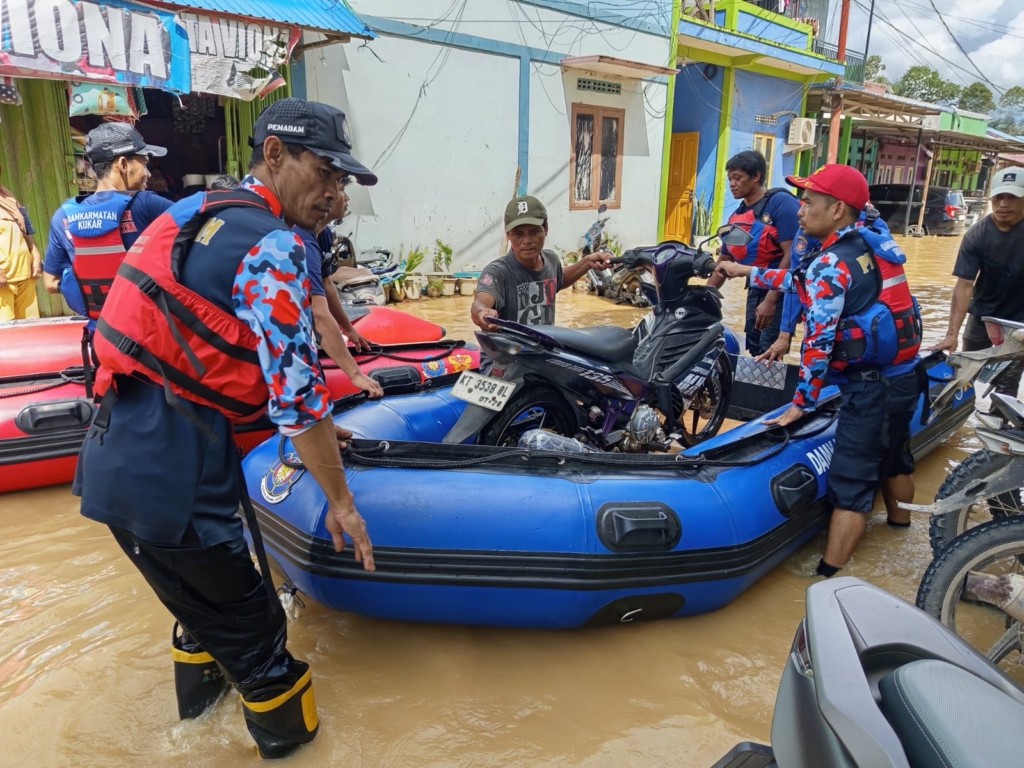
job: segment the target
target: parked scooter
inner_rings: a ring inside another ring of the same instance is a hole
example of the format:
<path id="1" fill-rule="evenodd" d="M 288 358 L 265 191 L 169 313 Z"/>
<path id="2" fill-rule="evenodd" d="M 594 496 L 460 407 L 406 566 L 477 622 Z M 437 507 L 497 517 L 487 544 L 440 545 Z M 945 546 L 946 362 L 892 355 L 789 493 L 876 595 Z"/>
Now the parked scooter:
<path id="1" fill-rule="evenodd" d="M 1024 403 L 1013 397 L 992 393 L 988 413 L 976 412 L 980 425 L 974 430 L 984 446 L 951 471 L 932 505 L 903 505 L 931 515 L 930 533 L 934 556 L 918 587 L 917 605 L 965 638 L 991 661 L 1024 680 L 1024 522 L 1021 499 L 1024 488 Z M 960 392 L 960 387 L 975 378 L 981 383 L 991 382 L 1006 363 L 1024 358 L 1024 324 L 984 318 L 1000 327 L 1003 343 L 985 350 L 950 355 L 949 361 L 958 372 L 942 394 Z"/>
<path id="2" fill-rule="evenodd" d="M 1024 766 L 1024 752 L 1021 748 L 1020 723 L 1024 721 L 1024 690 L 934 618 L 875 586 L 851 577 L 838 577 L 810 585 L 806 594 L 806 616 L 798 627 L 780 682 L 772 720 L 771 746 L 742 742 L 716 763 L 713 768 L 889 768 Z"/>
<path id="3" fill-rule="evenodd" d="M 579 238 L 578 245 L 580 255 L 584 256 L 606 250 L 607 238 L 604 233 L 604 229 L 609 217 L 601 217 L 607 210 L 606 204 L 601 204 L 598 209 L 599 218 L 591 226 L 584 235 Z M 612 281 L 615 271 L 610 267 L 604 268 L 595 268 L 588 271 L 584 278 L 589 292 L 603 297 L 612 287 Z"/>
<path id="4" fill-rule="evenodd" d="M 398 274 L 398 263 L 391 251 L 377 247 L 358 254 L 355 268 L 340 267 L 333 278 L 341 300 L 357 303 L 372 303 L 383 306 L 387 299 L 387 289 Z"/>
<path id="5" fill-rule="evenodd" d="M 726 354 L 720 295 L 716 288 L 688 286 L 690 278 L 710 276 L 715 266 L 714 255 L 672 240 L 656 246 L 630 250 L 614 260 L 630 268 L 643 267 L 653 274 L 654 284 L 649 296 L 655 308 L 640 332 L 615 326 L 600 326 L 579 330 L 550 326 L 528 326 L 495 318 L 491 320 L 500 330 L 476 333 L 483 352 L 494 361 L 490 376 L 463 374 L 452 393 L 470 403 L 444 441 L 459 444 L 476 435 L 482 444 L 515 445 L 526 431 L 541 428 L 578 439 L 601 450 L 634 452 L 666 449 L 674 439 L 688 447 L 717 434 L 724 420 L 732 384 L 732 371 Z M 749 241 L 750 235 L 735 226 L 724 237 L 731 245 Z"/>
<path id="6" fill-rule="evenodd" d="M 975 413 L 981 424 L 975 431 L 985 447 L 968 457 L 948 475 L 932 505 L 903 505 L 910 510 L 931 514 L 930 532 L 933 551 L 937 553 L 974 526 L 991 519 L 1015 516 L 1022 511 L 1022 489 L 1024 485 L 1024 457 L 1017 457 L 1016 451 L 1024 434 L 1024 406 L 1014 398 L 992 393 L 989 413 Z M 949 356 L 949 362 L 956 370 L 956 375 L 933 401 L 933 411 L 941 408 L 958 397 L 973 380 L 980 396 L 987 394 L 997 375 L 1012 361 L 1024 359 L 1024 323 L 986 318 L 986 322 L 998 324 L 1002 329 L 1003 340 L 1001 344 L 981 351 L 956 353 Z"/>

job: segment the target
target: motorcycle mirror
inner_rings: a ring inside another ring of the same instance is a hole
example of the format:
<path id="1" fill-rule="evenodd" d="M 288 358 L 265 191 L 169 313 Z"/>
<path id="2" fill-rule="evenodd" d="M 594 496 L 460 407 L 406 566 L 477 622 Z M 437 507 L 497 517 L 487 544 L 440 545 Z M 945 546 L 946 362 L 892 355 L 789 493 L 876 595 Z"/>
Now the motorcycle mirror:
<path id="1" fill-rule="evenodd" d="M 608 209 L 607 205 L 605 204 L 601 204 L 598 209 L 597 211 L 599 215 L 604 214 Z"/>
<path id="2" fill-rule="evenodd" d="M 750 243 L 753 239 L 750 233 L 735 225 L 732 225 L 722 238 L 723 245 L 742 247 Z"/>

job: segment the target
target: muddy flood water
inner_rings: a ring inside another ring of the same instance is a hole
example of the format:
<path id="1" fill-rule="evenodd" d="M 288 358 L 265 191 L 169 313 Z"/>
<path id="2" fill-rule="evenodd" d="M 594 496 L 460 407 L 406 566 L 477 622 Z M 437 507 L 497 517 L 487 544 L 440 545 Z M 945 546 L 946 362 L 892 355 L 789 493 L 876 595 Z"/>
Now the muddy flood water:
<path id="1" fill-rule="evenodd" d="M 290 649 L 312 663 L 322 728 L 318 738 L 288 761 L 295 766 L 708 766 L 739 740 L 768 741 L 776 688 L 824 539 L 820 535 L 724 610 L 694 618 L 563 632 L 517 631 L 379 621 L 330 611 L 309 601 L 290 618 Z M 261 764 L 246 731 L 237 696 L 227 696 L 199 720 L 181 723 L 177 720 L 169 646 L 172 621 L 104 528 L 81 517 L 68 485 L 0 496 L 0 766 L 232 766 Z M 886 527 L 883 512 L 874 515 L 867 535 L 844 575 L 860 576 L 911 601 L 930 556 L 925 519 L 917 515 L 909 532 Z M 910 280 L 925 312 L 926 342 L 935 343 L 945 333 L 958 237 L 906 240 Z M 559 296 L 558 322 L 565 325 L 630 324 L 643 313 L 567 290 Z M 917 501 L 930 500 L 950 468 L 978 446 L 966 427 L 918 465 Z M 401 308 L 443 324 L 452 336 L 469 338 L 468 298 L 408 301 Z M 735 281 L 726 287 L 726 322 L 742 330 L 742 287 Z"/>

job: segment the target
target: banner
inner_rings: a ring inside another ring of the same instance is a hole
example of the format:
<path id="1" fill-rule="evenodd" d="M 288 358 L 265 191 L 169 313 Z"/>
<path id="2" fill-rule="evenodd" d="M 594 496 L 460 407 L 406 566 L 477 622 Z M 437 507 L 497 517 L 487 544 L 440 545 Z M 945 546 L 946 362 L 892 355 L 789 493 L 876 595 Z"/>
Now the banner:
<path id="1" fill-rule="evenodd" d="M 269 22 L 180 12 L 179 17 L 187 33 L 191 59 L 191 83 L 193 92 L 223 95 L 249 101 L 265 94 L 284 82 L 275 70 L 288 60 L 301 35 L 299 28 Z"/>
<path id="2" fill-rule="evenodd" d="M 184 93 L 191 91 L 188 41 L 174 14 L 117 0 L 0 0 L 0 74 L 21 77 L 130 84 Z"/>

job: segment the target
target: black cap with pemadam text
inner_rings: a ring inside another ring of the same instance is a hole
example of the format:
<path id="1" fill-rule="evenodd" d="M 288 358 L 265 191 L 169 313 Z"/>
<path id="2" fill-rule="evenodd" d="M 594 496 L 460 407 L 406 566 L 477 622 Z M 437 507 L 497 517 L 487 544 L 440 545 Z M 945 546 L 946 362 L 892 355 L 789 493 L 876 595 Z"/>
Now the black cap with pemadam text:
<path id="1" fill-rule="evenodd" d="M 285 98 L 269 104 L 258 117 L 254 127 L 254 137 L 249 141 L 254 146 L 261 146 L 269 136 L 277 136 L 283 143 L 300 145 L 331 162 L 336 169 L 345 171 L 355 177 L 359 183 L 365 186 L 377 184 L 378 178 L 351 155 L 351 138 L 345 114 L 336 108 L 322 103 L 295 98 Z"/>

